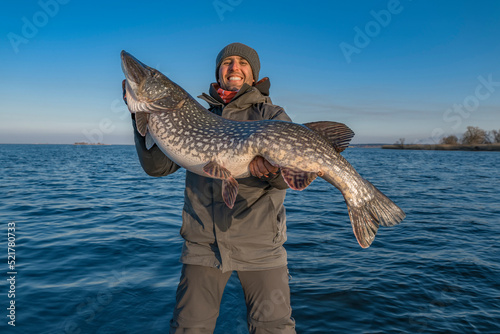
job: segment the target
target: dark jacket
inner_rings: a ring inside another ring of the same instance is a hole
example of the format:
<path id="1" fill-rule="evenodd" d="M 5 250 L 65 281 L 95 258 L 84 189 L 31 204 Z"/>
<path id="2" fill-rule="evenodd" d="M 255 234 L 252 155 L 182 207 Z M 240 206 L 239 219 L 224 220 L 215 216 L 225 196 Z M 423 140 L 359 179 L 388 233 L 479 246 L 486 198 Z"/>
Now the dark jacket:
<path id="1" fill-rule="evenodd" d="M 204 177 L 187 171 L 186 176 L 185 201 L 182 214 L 183 222 L 180 233 L 185 240 L 180 262 L 187 264 L 201 265 L 219 268 L 223 271 L 242 270 L 260 270 L 280 267 L 287 264 L 286 253 L 283 244 L 286 240 L 286 228 L 285 209 L 283 205 L 287 186 L 280 174 L 269 179 L 250 177 L 238 179 L 239 189 L 234 207 L 230 210 L 222 200 L 221 180 Z M 212 83 L 209 94 L 198 96 L 208 102 L 210 111 L 227 119 L 240 120 L 252 120 L 273 119 L 291 121 L 281 107 L 273 105 L 268 95 L 269 83 L 267 77 L 255 86 L 244 85 L 230 103 L 224 104 Z M 163 176 L 175 172 L 179 167 L 163 154 L 155 144 L 149 151 L 145 148 L 144 138 L 135 130 L 135 143 L 142 167 L 150 176 Z"/>

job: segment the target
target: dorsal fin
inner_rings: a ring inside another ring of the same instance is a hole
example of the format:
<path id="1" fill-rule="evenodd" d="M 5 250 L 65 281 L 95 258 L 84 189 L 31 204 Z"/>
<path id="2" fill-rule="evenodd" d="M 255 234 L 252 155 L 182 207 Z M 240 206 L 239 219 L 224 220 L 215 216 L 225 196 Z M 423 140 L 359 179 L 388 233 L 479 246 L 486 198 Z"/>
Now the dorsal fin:
<path id="1" fill-rule="evenodd" d="M 321 135 L 333 146 L 336 151 L 340 153 L 348 147 L 350 141 L 354 135 L 354 132 L 348 127 L 342 123 L 327 121 L 320 121 L 316 122 L 312 122 L 303 124 L 310 129 L 315 131 Z"/>

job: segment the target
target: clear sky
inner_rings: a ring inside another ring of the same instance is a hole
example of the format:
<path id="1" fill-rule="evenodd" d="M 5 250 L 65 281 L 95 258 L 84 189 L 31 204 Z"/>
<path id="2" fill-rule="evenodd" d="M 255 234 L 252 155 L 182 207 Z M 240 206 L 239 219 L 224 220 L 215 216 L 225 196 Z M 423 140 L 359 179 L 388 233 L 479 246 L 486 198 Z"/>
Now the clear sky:
<path id="1" fill-rule="evenodd" d="M 78 141 L 104 142 L 110 144 L 133 144 L 133 137 L 129 114 L 121 100 L 122 73 L 119 54 L 123 48 L 145 63 L 160 70 L 195 96 L 207 91 L 215 76 L 215 58 L 220 49 L 232 42 L 241 42 L 256 49 L 261 59 L 260 77 L 270 76 L 273 103 L 283 106 L 296 123 L 329 120 L 346 123 L 356 134 L 352 143 L 393 143 L 400 138 L 406 138 L 406 143 L 431 142 L 443 135 L 462 134 L 468 125 L 478 126 L 486 130 L 500 129 L 500 1 L 426 1 L 422 0 L 380 1 L 263 1 L 237 0 L 179 1 L 108 1 L 42 0 L 2 2 L 0 25 L 0 143 L 72 143 Z"/>

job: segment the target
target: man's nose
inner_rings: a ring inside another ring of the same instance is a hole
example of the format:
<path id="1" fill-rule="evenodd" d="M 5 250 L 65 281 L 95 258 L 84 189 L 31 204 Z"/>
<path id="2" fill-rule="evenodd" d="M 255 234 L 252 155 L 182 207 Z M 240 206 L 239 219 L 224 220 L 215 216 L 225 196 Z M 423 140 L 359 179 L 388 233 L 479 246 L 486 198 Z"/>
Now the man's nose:
<path id="1" fill-rule="evenodd" d="M 239 69 L 239 64 L 236 62 L 234 62 L 230 64 L 229 69 L 231 71 L 235 71 Z"/>

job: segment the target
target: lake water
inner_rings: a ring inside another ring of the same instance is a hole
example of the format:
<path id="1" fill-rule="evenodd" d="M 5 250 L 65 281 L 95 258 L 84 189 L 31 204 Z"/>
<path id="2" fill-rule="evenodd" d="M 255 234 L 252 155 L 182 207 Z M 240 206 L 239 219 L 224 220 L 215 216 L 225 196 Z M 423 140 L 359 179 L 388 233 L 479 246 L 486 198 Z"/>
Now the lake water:
<path id="1" fill-rule="evenodd" d="M 357 170 L 405 210 L 407 217 L 398 227 L 380 228 L 372 247 L 361 250 L 353 235 L 344 201 L 337 189 L 319 179 L 303 192 L 289 191 L 286 199 L 288 234 L 287 248 L 291 278 L 292 307 L 298 333 L 500 333 L 500 152 L 414 151 L 350 148 L 343 154 Z M 15 145 L 0 145 L 1 232 L 0 247 L 3 253 L 0 305 L 0 333 L 166 333 L 171 315 L 181 266 L 178 261 L 182 244 L 180 233 L 184 171 L 162 178 L 148 177 L 141 169 L 133 146 Z M 220 334 L 247 333 L 243 293 L 234 274 L 226 288 L 216 331 Z M 8 224 L 15 225 L 15 297 L 9 298 L 8 243 Z M 9 303 L 15 301 L 15 327 L 8 325 Z"/>

